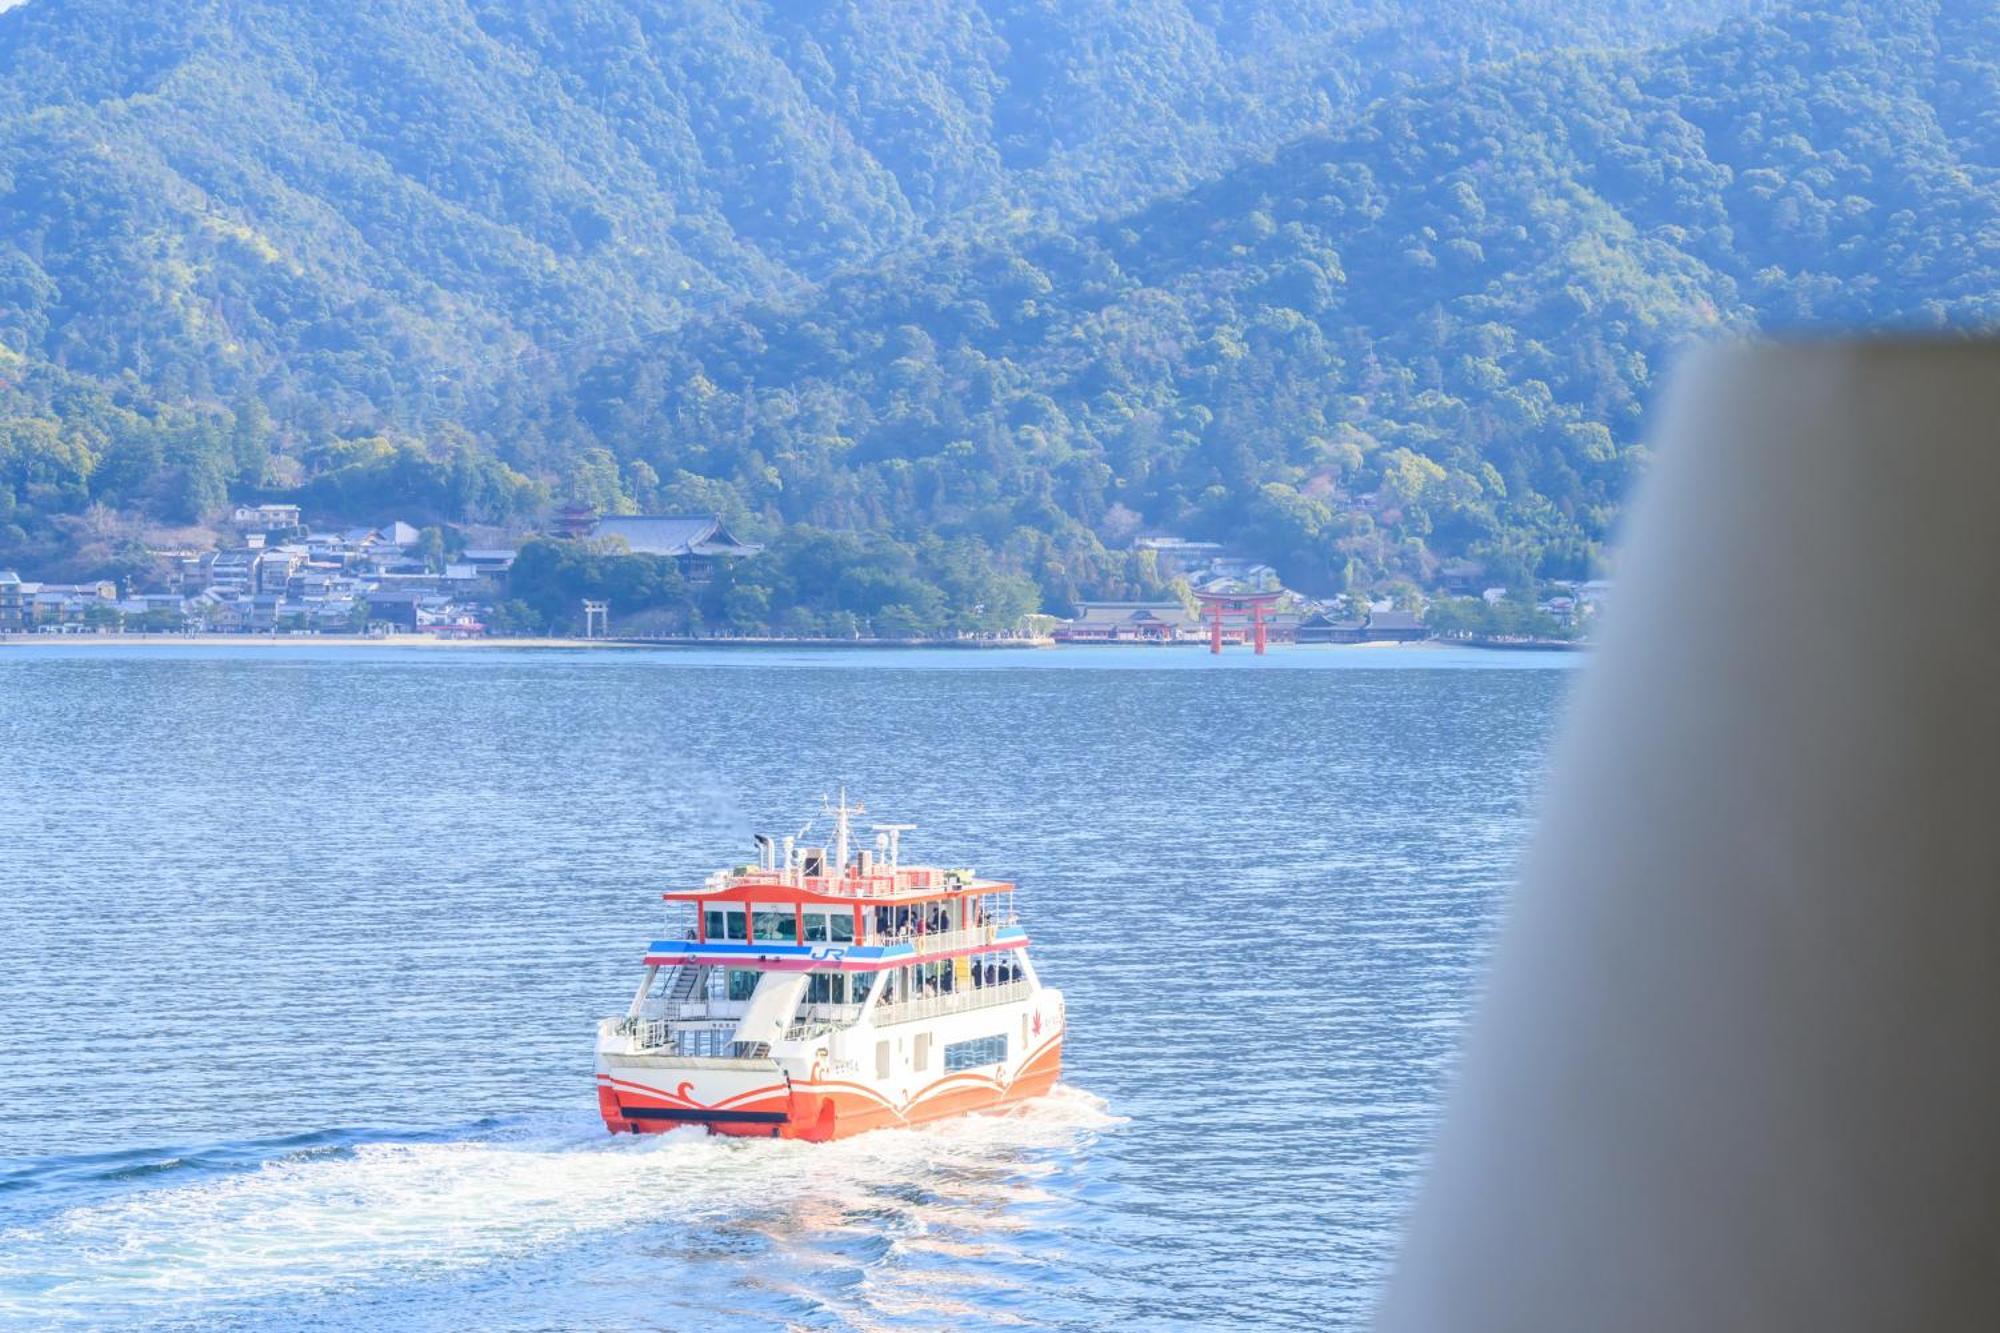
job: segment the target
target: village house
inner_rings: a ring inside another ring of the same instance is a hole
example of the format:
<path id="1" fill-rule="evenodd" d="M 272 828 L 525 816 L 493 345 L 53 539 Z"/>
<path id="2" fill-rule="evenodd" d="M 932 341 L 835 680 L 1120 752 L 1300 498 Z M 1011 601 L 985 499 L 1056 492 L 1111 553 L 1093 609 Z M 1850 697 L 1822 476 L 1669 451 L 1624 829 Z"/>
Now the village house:
<path id="1" fill-rule="evenodd" d="M 241 631 L 247 627 L 248 615 L 245 605 L 233 597 L 223 596 L 211 589 L 188 600 L 191 617 L 208 631 L 227 633 Z"/>
<path id="2" fill-rule="evenodd" d="M 16 571 L 9 569 L 0 569 L 0 632 L 18 631 L 26 628 L 32 619 L 33 598 L 40 584 L 22 580 Z"/>
<path id="3" fill-rule="evenodd" d="M 303 608 L 288 605 L 281 592 L 259 592 L 239 604 L 246 610 L 244 627 L 254 633 L 272 633 L 303 614 Z"/>
<path id="4" fill-rule="evenodd" d="M 402 590 L 376 589 L 366 594 L 369 623 L 387 625 L 397 631 L 415 632 L 419 623 L 419 609 L 427 594 L 417 590 Z"/>
<path id="5" fill-rule="evenodd" d="M 118 589 L 114 581 L 98 580 L 79 583 L 54 583 L 18 584 L 22 591 L 20 609 L 23 619 L 17 628 L 81 627 L 92 623 L 95 618 L 116 615 L 118 608 Z"/>
<path id="6" fill-rule="evenodd" d="M 1166 578 L 1203 571 L 1228 555 L 1222 543 L 1191 540 L 1174 536 L 1140 537 L 1132 543 L 1132 550 L 1153 553 L 1157 572 Z"/>
<path id="7" fill-rule="evenodd" d="M 1212 561 L 1202 576 L 1190 581 L 1197 590 L 1219 584 L 1238 585 L 1254 589 L 1276 589 L 1282 586 L 1278 574 L 1272 566 L 1245 557 L 1223 556 Z"/>
<path id="8" fill-rule="evenodd" d="M 393 521 L 380 527 L 351 527 L 340 533 L 337 541 L 328 543 L 328 553 L 336 553 L 350 565 L 360 568 L 385 568 L 405 561 L 407 548 L 415 546 L 421 538 L 420 530 L 402 521 Z"/>
<path id="9" fill-rule="evenodd" d="M 305 566 L 308 560 L 307 550 L 301 546 L 288 545 L 264 550 L 255 562 L 255 585 L 258 592 L 283 593 L 296 572 Z"/>
<path id="10" fill-rule="evenodd" d="M 316 631 L 322 633 L 343 633 L 353 629 L 357 599 L 352 596 L 332 596 L 324 599 L 307 603 L 307 623 Z"/>
<path id="11" fill-rule="evenodd" d="M 239 526 L 269 530 L 294 529 L 302 526 L 301 511 L 299 505 L 286 503 L 239 505 L 233 510 L 232 521 Z"/>
<path id="12" fill-rule="evenodd" d="M 191 546 L 147 546 L 147 553 L 165 573 L 164 584 L 167 589 L 184 594 L 192 586 L 198 586 L 198 572 L 203 551 Z"/>
<path id="13" fill-rule="evenodd" d="M 485 626 L 471 609 L 444 598 L 424 599 L 417 606 L 417 629 L 445 638 L 473 638 L 485 634 Z"/>
<path id="14" fill-rule="evenodd" d="M 0 571 L 0 631 L 187 627 L 211 633 L 345 633 L 365 623 L 383 630 L 466 637 L 484 634 L 491 602 L 500 596 L 517 551 L 510 547 L 469 548 L 438 568 L 420 552 L 421 530 L 405 521 L 313 534 L 297 505 L 244 503 L 231 510 L 238 534 L 222 549 L 159 549 L 161 572 L 153 586 L 122 596 L 114 583 L 56 584 L 23 580 L 16 571 Z M 735 540 L 717 515 L 643 515 L 600 518 L 590 513 L 587 534 L 635 551 L 673 558 L 691 581 L 703 582 L 722 561 L 754 554 L 761 548 Z"/>
<path id="15" fill-rule="evenodd" d="M 202 587 L 239 595 L 247 595 L 255 590 L 257 562 L 262 553 L 260 548 L 245 546 L 214 552 L 206 558 L 206 567 L 201 571 L 200 580 Z"/>
<path id="16" fill-rule="evenodd" d="M 488 583 L 487 578 L 473 564 L 462 562 L 452 562 L 446 564 L 442 571 L 436 575 L 436 585 L 440 590 L 459 595 L 471 595 Z"/>
<path id="17" fill-rule="evenodd" d="M 185 600 L 178 592 L 167 591 L 163 592 L 132 592 L 118 603 L 120 611 L 130 618 L 135 619 L 149 615 L 166 614 L 179 618 L 185 616 Z"/>
<path id="18" fill-rule="evenodd" d="M 459 558 L 471 566 L 482 578 L 501 579 L 511 567 L 518 553 L 514 548 L 466 548 Z"/>
<path id="19" fill-rule="evenodd" d="M 298 600 L 309 603 L 337 599 L 349 599 L 366 589 L 363 580 L 335 569 L 328 569 L 313 565 L 305 568 L 293 576 L 287 587 L 288 593 Z"/>

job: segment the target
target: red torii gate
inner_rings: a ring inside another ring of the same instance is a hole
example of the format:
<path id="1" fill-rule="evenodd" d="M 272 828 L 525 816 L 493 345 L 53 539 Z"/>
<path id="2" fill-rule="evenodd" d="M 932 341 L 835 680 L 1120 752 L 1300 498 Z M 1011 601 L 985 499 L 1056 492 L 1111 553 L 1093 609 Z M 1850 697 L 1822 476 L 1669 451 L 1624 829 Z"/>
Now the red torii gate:
<path id="1" fill-rule="evenodd" d="M 1224 617 L 1247 617 L 1255 654 L 1265 655 L 1267 642 L 1266 619 L 1281 594 L 1277 592 L 1216 592 L 1195 592 L 1210 626 L 1210 646 L 1212 654 L 1220 654 L 1223 646 Z"/>

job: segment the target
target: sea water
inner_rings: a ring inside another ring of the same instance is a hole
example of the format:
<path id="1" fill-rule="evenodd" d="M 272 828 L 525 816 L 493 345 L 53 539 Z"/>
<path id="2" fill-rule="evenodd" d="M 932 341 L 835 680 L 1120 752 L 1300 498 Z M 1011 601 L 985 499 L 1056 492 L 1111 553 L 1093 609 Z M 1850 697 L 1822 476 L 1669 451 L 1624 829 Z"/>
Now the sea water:
<path id="1" fill-rule="evenodd" d="M 1424 649 L 1283 649 L 1265 658 L 1153 647 L 1007 652 L 546 651 L 0 646 L 0 1324 L 250 1328 L 847 1328 L 1344 1327 L 1362 1324 L 1389 1267 L 1527 824 L 1573 658 Z M 1039 971 L 1068 998 L 1063 1084 L 1020 1111 L 817 1145 L 712 1139 L 697 1130 L 613 1140 L 596 1117 L 591 1071 L 594 1022 L 628 1002 L 665 890 L 751 856 L 751 832 L 797 833 L 840 782 L 878 819 L 916 822 L 905 855 L 1016 880 Z"/>

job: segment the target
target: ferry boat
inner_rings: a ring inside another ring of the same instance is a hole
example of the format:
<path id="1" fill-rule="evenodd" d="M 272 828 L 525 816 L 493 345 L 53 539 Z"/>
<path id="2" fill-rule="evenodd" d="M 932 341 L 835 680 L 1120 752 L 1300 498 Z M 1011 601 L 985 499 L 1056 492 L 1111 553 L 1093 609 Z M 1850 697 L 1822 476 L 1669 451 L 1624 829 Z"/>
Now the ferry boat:
<path id="1" fill-rule="evenodd" d="M 979 878 L 971 869 L 901 864 L 900 843 L 913 824 L 874 824 L 873 847 L 850 854 L 850 816 L 863 813 L 842 791 L 833 815 L 832 847 L 756 835 L 757 861 L 712 874 L 702 888 L 663 894 L 680 919 L 646 951 L 644 977 L 626 1013 L 599 1025 L 595 1066 L 600 1109 L 611 1132 L 658 1132 L 696 1123 L 721 1134 L 821 1141 L 1003 1106 L 1047 1092 L 1058 1079 L 1066 1012 L 1060 991 L 1042 985 L 1028 956 L 1029 937 L 1015 916 L 1013 883 Z"/>

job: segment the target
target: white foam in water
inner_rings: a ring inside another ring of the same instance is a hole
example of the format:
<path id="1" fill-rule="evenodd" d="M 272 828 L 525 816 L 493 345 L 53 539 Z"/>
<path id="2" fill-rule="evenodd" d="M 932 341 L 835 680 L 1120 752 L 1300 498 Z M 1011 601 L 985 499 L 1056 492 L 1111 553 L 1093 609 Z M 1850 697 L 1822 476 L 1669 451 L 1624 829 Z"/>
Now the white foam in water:
<path id="1" fill-rule="evenodd" d="M 1009 1114 L 958 1118 L 911 1131 L 882 1131 L 824 1145 L 712 1138 L 696 1128 L 640 1138 L 608 1138 L 598 1126 L 530 1137 L 440 1143 L 364 1145 L 344 1154 L 310 1153 L 275 1161 L 247 1174 L 134 1192 L 111 1201 L 74 1207 L 34 1224 L 0 1230 L 0 1319 L 28 1323 L 180 1315 L 215 1303 L 335 1290 L 460 1269 L 526 1255 L 594 1231 L 643 1224 L 715 1225 L 793 1204 L 837 1230 L 854 1209 L 873 1206 L 882 1190 L 915 1185 L 936 1196 L 931 1220 L 1006 1229 L 992 1214 L 1038 1198 L 1035 1163 L 1008 1154 L 1070 1148 L 1091 1133 L 1121 1123 L 1094 1095 L 1061 1087 Z M 1006 1162 L 1009 1179 L 985 1181 L 972 1199 L 954 1171 L 991 1168 Z"/>

